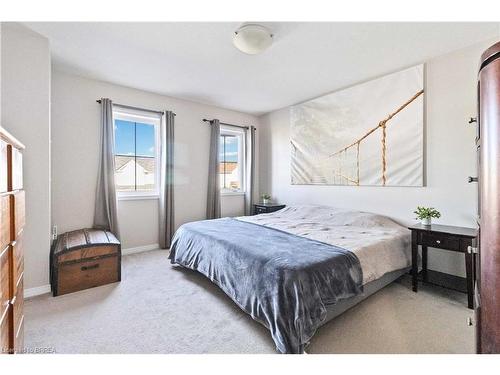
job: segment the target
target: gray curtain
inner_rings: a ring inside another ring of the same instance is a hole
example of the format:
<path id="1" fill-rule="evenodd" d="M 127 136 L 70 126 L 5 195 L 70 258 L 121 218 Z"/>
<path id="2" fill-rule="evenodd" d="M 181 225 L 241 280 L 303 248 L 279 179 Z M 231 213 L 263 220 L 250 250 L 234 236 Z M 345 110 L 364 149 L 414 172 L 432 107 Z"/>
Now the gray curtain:
<path id="1" fill-rule="evenodd" d="M 120 235 L 117 214 L 117 202 L 115 186 L 114 149 L 114 130 L 113 111 L 112 100 L 105 98 L 101 98 L 101 118 L 100 141 L 100 149 L 96 195 L 95 203 L 94 222 L 93 224 L 95 228 L 100 228 L 110 230 L 118 239 Z"/>
<path id="2" fill-rule="evenodd" d="M 211 121 L 210 149 L 209 162 L 208 184 L 207 195 L 207 206 L 206 215 L 207 219 L 215 219 L 221 217 L 220 188 L 219 166 L 220 162 L 219 152 L 220 136 L 220 124 L 219 120 L 215 119 Z"/>
<path id="3" fill-rule="evenodd" d="M 253 213 L 254 196 L 255 174 L 255 127 L 251 126 L 246 130 L 246 181 L 245 204 L 245 215 L 252 215 Z"/>
<path id="4" fill-rule="evenodd" d="M 160 135 L 160 145 L 161 149 L 160 156 L 160 175 L 159 226 L 159 241 L 160 247 L 165 249 L 170 247 L 172 237 L 174 233 L 174 126 L 175 116 L 173 112 L 169 111 L 165 111 L 162 117 Z"/>

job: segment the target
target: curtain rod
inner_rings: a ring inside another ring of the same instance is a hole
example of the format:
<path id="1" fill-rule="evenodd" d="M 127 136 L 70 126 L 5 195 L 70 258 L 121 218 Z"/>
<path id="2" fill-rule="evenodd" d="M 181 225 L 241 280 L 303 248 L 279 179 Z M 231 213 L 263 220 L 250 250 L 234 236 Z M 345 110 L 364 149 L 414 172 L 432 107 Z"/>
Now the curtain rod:
<path id="1" fill-rule="evenodd" d="M 115 106 L 120 107 L 128 109 L 138 110 L 148 112 L 160 114 L 163 114 L 163 111 L 154 110 L 148 109 L 132 106 L 115 103 L 112 104 Z M 96 100 L 96 102 L 100 104 L 101 102 L 100 98 L 99 100 Z M 177 116 L 175 115 L 177 114 L 173 113 L 174 116 Z"/>
<path id="2" fill-rule="evenodd" d="M 228 123 L 220 122 L 221 125 L 232 126 L 232 127 L 236 127 L 244 129 L 248 129 L 251 127 L 247 126 L 244 126 L 232 124 Z M 213 120 L 204 119 L 201 121 L 205 122 L 209 122 L 207 123 L 211 124 Z M 254 129 L 256 130 L 255 127 Z"/>

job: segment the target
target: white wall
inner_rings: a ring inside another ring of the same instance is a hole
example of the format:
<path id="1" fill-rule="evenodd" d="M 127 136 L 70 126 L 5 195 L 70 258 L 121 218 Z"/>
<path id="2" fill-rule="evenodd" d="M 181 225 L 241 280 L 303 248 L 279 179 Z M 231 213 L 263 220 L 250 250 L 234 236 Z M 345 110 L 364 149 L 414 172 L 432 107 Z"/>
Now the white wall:
<path id="1" fill-rule="evenodd" d="M 25 275 L 25 289 L 48 284 L 50 240 L 50 92 L 51 64 L 48 39 L 18 24 L 2 23 L 1 86 L 1 113 L 2 125 L 27 146 L 24 155 L 24 185 L 26 192 L 26 225 L 24 231 Z"/>
<path id="2" fill-rule="evenodd" d="M 426 64 L 426 129 L 425 156 L 426 186 L 421 188 L 397 187 L 300 186 L 290 185 L 289 108 L 276 111 L 261 117 L 261 133 L 260 164 L 261 192 L 269 192 L 275 200 L 287 204 L 301 203 L 322 204 L 374 212 L 389 216 L 404 224 L 414 223 L 413 212 L 417 205 L 434 206 L 442 212 L 442 218 L 436 222 L 451 225 L 473 226 L 476 213 L 476 193 L 477 185 L 467 183 L 467 176 L 476 176 L 475 128 L 467 123 L 468 118 L 476 115 L 476 80 L 479 56 L 492 42 L 488 42 L 461 50 L 433 59 Z M 460 254 L 430 250 L 429 255 L 429 268 L 461 275 L 465 274 L 464 259 Z"/>
<path id="3" fill-rule="evenodd" d="M 204 118 L 216 118 L 229 123 L 258 125 L 256 117 L 246 114 L 155 94 L 94 80 L 84 78 L 54 70 L 52 77 L 52 223 L 57 225 L 60 233 L 70 230 L 91 226 L 93 219 L 95 188 L 98 162 L 99 106 L 94 100 L 103 97 L 108 97 L 118 103 L 161 110 L 167 109 L 176 112 L 175 135 L 175 203 L 176 227 L 186 222 L 205 218 L 209 146 L 209 125 L 200 121 Z M 158 200 L 146 200 L 132 201 L 119 201 L 118 209 L 123 249 L 158 243 Z M 243 195 L 222 197 L 222 214 L 230 216 L 243 214 Z"/>

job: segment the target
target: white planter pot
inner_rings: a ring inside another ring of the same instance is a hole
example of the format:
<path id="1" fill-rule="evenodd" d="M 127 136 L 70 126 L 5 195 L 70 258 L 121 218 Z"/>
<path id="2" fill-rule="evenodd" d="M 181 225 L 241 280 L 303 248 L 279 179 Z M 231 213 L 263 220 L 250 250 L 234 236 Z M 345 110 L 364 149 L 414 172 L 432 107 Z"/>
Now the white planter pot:
<path id="1" fill-rule="evenodd" d="M 423 218 L 425 219 L 421 219 L 421 224 L 426 226 L 430 226 L 431 224 L 431 218 Z"/>
<path id="2" fill-rule="evenodd" d="M 270 203 L 270 199 L 262 199 L 262 203 L 265 204 L 269 204 Z"/>

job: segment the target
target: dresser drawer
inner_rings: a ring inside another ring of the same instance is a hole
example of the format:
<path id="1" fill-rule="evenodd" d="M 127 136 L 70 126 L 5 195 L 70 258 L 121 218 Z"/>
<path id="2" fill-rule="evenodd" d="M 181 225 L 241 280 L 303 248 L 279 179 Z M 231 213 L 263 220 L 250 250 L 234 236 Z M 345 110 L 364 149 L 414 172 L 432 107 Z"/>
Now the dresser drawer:
<path id="1" fill-rule="evenodd" d="M 11 233 L 10 222 L 10 195 L 2 195 L 0 198 L 0 252 L 4 250 L 10 242 Z"/>
<path id="2" fill-rule="evenodd" d="M 0 354 L 7 354 L 11 352 L 10 347 L 11 349 L 10 340 L 10 328 L 12 320 L 11 307 L 9 304 L 8 308 L 0 313 Z"/>
<path id="3" fill-rule="evenodd" d="M 7 153 L 7 146 L 6 142 L 1 139 L 0 140 L 0 193 L 2 192 L 6 192 L 8 189 L 8 174 Z"/>
<path id="4" fill-rule="evenodd" d="M 3 250 L 0 254 L 0 316 L 6 310 L 9 305 L 11 297 L 10 296 L 10 254 L 11 250 L 10 246 Z"/>
<path id="5" fill-rule="evenodd" d="M 268 212 L 267 208 L 259 206 L 256 206 L 254 212 L 255 210 L 255 214 L 261 214 L 266 213 Z"/>
<path id="6" fill-rule="evenodd" d="M 16 148 L 9 145 L 8 148 L 10 154 L 11 164 L 11 169 L 9 172 L 9 190 L 19 190 L 23 188 L 23 156 L 21 152 Z"/>
<path id="7" fill-rule="evenodd" d="M 446 236 L 445 234 L 433 233 L 425 233 L 425 232 L 421 234 L 421 241 L 420 241 L 422 245 L 437 248 L 456 251 L 460 251 L 460 242 L 459 238 Z"/>
<path id="8" fill-rule="evenodd" d="M 16 287 L 16 294 L 13 300 L 12 306 L 13 310 L 14 334 L 16 334 L 24 318 L 24 297 L 23 299 L 24 288 L 23 277 L 21 277 Z"/>
<path id="9" fill-rule="evenodd" d="M 20 191 L 11 195 L 12 202 L 12 206 L 11 206 L 14 211 L 14 226 L 12 234 L 12 241 L 16 240 L 19 236 L 23 229 L 25 225 L 25 191 Z"/>
<path id="10" fill-rule="evenodd" d="M 23 235 L 22 233 L 12 245 L 13 258 L 13 277 L 12 279 L 15 284 L 14 293 L 16 293 L 16 287 L 18 284 L 20 279 L 23 274 L 24 270 L 24 264 L 23 241 Z"/>

